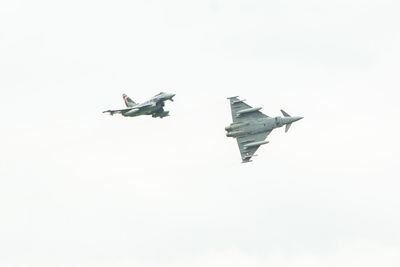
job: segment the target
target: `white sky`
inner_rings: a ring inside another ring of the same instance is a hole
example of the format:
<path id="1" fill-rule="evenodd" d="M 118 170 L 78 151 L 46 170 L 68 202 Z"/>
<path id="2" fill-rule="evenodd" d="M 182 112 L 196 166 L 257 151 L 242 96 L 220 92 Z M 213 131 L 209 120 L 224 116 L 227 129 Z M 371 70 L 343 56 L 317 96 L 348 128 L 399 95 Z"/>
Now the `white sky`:
<path id="1" fill-rule="evenodd" d="M 16 1 L 2 0 L 0 4 L 0 225 L 0 266 L 76 267 L 179 266 L 211 267 L 216 266 L 308 266 L 400 266 L 399 134 L 400 3 L 388 0 L 362 1 L 351 0 L 327 1 L 306 0 L 264 1 L 249 0 L 163 1 Z M 306 117 L 293 125 L 288 133 L 279 128 L 269 136 L 270 143 L 260 148 L 252 164 L 241 164 L 236 141 L 225 137 L 224 127 L 231 122 L 227 96 L 239 95 L 254 106 L 262 106 L 264 113 L 275 117 L 283 107 L 289 114 Z M 101 114 L 103 110 L 123 107 L 121 94 L 126 93 L 135 101 L 143 101 L 160 91 L 176 92 L 175 102 L 166 104 L 171 116 L 163 119 L 110 117 Z"/>

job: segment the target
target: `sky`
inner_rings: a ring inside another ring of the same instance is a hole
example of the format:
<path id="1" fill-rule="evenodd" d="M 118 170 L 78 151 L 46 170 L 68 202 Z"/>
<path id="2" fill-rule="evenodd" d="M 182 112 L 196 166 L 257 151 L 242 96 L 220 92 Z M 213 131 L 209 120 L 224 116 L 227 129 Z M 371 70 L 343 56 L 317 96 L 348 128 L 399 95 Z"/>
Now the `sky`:
<path id="1" fill-rule="evenodd" d="M 0 266 L 81 267 L 182 266 L 247 266 L 251 267 L 324 266 L 400 266 L 400 256 L 399 133 L 400 17 L 400 5 L 397 1 L 381 0 L 296 1 L 222 0 L 185 1 L 181 0 L 113 1 L 46 1 L 0 1 L 0 210 Z M 305 119 L 293 124 L 287 134 L 282 127 L 272 132 L 251 163 L 242 165 L 235 139 L 225 137 L 224 127 L 231 123 L 228 97 L 237 95 L 270 116 L 278 116 L 280 109 Z M 123 108 L 122 93 L 126 93 L 136 102 L 144 101 L 161 91 L 176 93 L 175 101 L 165 104 L 171 116 L 164 118 L 107 116 L 101 111 Z"/>

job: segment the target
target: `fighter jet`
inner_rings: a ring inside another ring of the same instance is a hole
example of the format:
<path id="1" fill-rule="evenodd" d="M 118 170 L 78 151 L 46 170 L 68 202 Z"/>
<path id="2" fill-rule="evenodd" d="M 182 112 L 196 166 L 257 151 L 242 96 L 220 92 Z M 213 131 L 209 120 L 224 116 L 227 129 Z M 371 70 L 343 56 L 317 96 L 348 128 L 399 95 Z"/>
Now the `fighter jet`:
<path id="1" fill-rule="evenodd" d="M 133 117 L 143 115 L 150 115 L 154 118 L 158 117 L 161 118 L 169 116 L 169 111 L 164 111 L 163 107 L 164 107 L 165 103 L 164 102 L 168 100 L 173 101 L 174 94 L 166 93 L 162 92 L 152 97 L 150 100 L 149 100 L 141 104 L 136 103 L 130 98 L 125 94 L 122 95 L 125 103 L 127 107 L 126 109 L 116 110 L 111 110 L 103 111 L 103 113 L 109 113 L 110 115 L 119 114 L 128 117 Z"/>
<path id="2" fill-rule="evenodd" d="M 291 117 L 289 114 L 282 110 L 281 111 L 284 117 L 270 117 L 260 112 L 261 107 L 256 107 L 254 108 L 243 102 L 246 100 L 239 100 L 237 96 L 228 98 L 230 101 L 233 123 L 225 128 L 227 137 L 231 137 L 236 138 L 239 148 L 242 160 L 242 163 L 250 162 L 255 153 L 260 146 L 270 142 L 265 140 L 267 137 L 274 129 L 285 125 L 285 132 L 288 131 L 292 123 L 303 118 L 304 117 Z"/>

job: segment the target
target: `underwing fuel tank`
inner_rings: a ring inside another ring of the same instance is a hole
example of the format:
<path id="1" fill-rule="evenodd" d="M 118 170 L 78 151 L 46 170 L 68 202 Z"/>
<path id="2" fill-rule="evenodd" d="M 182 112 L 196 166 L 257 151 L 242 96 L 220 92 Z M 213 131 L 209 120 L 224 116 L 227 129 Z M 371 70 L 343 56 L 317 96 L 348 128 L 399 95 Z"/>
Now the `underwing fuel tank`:
<path id="1" fill-rule="evenodd" d="M 233 131 L 231 132 L 227 132 L 226 136 L 229 137 L 236 137 L 241 136 L 247 133 L 244 131 Z"/>
<path id="2" fill-rule="evenodd" d="M 234 123 L 226 127 L 225 128 L 226 131 L 231 131 L 247 125 L 249 124 L 247 123 Z"/>
<path id="3" fill-rule="evenodd" d="M 164 111 L 160 113 L 156 113 L 151 116 L 153 117 L 159 117 L 161 118 L 169 116 L 169 111 Z"/>
<path id="4" fill-rule="evenodd" d="M 169 111 L 165 111 L 163 112 L 162 113 L 160 117 L 161 117 L 161 118 L 169 116 Z"/>

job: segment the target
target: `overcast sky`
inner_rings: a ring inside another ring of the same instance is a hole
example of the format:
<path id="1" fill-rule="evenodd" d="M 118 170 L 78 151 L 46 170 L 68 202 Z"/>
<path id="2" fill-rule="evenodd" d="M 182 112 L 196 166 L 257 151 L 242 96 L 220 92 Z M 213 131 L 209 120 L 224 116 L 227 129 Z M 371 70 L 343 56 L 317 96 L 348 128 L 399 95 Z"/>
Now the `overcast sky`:
<path id="1" fill-rule="evenodd" d="M 54 1 L 2 0 L 0 7 L 0 266 L 25 267 L 129 267 L 133 266 L 158 267 L 315 266 L 400 266 L 399 126 L 400 20 L 400 5 L 398 1 L 380 0 L 338 0 L 334 1 L 298 0 L 269 1 L 251 0 L 92 1 L 88 0 Z M 224 127 L 232 123 L 227 98 L 236 94 L 253 106 L 262 106 L 265 114 L 277 117 L 281 108 L 294 116 L 305 116 L 285 134 L 281 127 L 268 136 L 269 144 L 261 147 L 252 163 L 242 165 L 235 139 L 225 137 Z M 171 116 L 163 119 L 147 117 L 127 118 L 102 114 L 102 110 L 123 108 L 122 93 L 126 93 L 136 102 L 144 101 L 161 91 L 176 93 L 175 101 L 165 104 Z"/>

